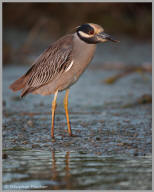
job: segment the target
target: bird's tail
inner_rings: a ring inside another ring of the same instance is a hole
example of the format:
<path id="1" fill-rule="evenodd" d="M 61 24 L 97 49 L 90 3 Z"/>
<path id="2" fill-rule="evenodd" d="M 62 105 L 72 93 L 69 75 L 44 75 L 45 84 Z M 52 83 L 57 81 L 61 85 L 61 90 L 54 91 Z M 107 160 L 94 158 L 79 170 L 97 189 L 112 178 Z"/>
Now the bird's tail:
<path id="1" fill-rule="evenodd" d="M 22 76 L 14 82 L 9 86 L 10 89 L 15 92 L 15 91 L 19 91 L 19 90 L 24 88 L 25 87 L 26 81 L 25 82 L 26 76 L 24 75 Z"/>

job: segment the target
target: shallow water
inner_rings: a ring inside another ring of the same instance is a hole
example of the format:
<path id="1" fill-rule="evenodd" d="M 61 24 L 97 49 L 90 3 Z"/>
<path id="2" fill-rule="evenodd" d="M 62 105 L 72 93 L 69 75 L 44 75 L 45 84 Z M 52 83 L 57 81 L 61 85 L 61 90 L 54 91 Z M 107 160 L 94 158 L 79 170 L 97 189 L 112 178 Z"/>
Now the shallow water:
<path id="1" fill-rule="evenodd" d="M 139 157 L 131 158 L 133 157 L 113 156 L 98 156 L 91 154 L 83 154 L 75 152 L 55 152 L 53 151 L 31 150 L 29 151 L 16 151 L 16 154 L 12 151 L 7 151 L 8 157 L 3 164 L 3 189 L 70 189 L 125 189 L 143 189 L 151 189 L 151 182 L 152 178 L 151 167 L 151 156 L 145 157 Z"/>

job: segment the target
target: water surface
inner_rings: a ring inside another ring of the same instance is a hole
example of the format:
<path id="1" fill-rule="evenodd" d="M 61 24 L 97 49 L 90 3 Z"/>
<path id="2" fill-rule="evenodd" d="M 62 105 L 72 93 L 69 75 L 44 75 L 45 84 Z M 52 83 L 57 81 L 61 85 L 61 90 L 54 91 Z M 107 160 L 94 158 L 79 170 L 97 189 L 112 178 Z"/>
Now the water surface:
<path id="1" fill-rule="evenodd" d="M 90 154 L 84 154 L 73 152 L 57 152 L 51 151 L 32 150 L 28 151 L 7 151 L 8 157 L 7 159 L 3 160 L 3 189 L 52 189 L 50 190 L 59 189 L 111 189 L 128 189 L 132 190 L 139 189 L 141 190 L 146 189 L 151 189 L 151 182 L 152 178 L 151 167 L 151 157 L 139 157 L 131 158 L 133 157 L 115 156 L 98 156 Z"/>

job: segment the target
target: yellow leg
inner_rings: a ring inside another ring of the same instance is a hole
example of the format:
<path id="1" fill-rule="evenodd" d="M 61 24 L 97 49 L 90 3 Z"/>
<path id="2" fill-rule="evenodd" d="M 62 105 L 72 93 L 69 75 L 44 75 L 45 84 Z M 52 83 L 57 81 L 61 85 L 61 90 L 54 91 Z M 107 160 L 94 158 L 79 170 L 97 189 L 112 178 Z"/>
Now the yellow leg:
<path id="1" fill-rule="evenodd" d="M 51 131 L 51 137 L 54 138 L 54 121 L 55 113 L 56 105 L 56 101 L 58 93 L 58 91 L 56 91 L 54 97 L 53 101 L 52 102 L 52 118 Z"/>
<path id="2" fill-rule="evenodd" d="M 64 107 L 66 115 L 67 124 L 68 128 L 68 132 L 70 136 L 72 136 L 71 127 L 69 119 L 68 108 L 68 101 L 69 89 L 67 89 L 65 94 L 64 103 Z"/>

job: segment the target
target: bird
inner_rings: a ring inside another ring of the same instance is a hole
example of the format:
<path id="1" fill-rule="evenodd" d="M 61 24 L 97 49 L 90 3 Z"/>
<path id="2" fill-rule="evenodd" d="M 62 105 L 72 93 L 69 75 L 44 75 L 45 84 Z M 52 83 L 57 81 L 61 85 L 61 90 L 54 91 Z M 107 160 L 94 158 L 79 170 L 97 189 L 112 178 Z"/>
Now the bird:
<path id="1" fill-rule="evenodd" d="M 67 126 L 69 135 L 73 136 L 69 117 L 68 108 L 68 102 L 69 90 L 72 85 L 77 82 L 82 73 L 84 72 L 88 65 L 91 61 L 93 57 L 98 43 L 103 43 L 109 41 L 116 42 L 120 42 L 114 39 L 111 35 L 105 33 L 103 27 L 97 24 L 91 23 L 85 23 L 75 28 L 75 32 L 66 35 L 51 44 L 32 64 L 28 71 L 10 85 L 10 89 L 15 92 L 21 90 L 21 97 L 23 97 L 30 93 L 33 94 L 39 94 L 45 96 L 54 94 L 51 107 L 52 116 L 51 125 L 51 138 L 54 138 L 55 113 L 56 107 L 56 101 L 58 93 L 65 90 L 64 105 L 66 116 Z"/>

